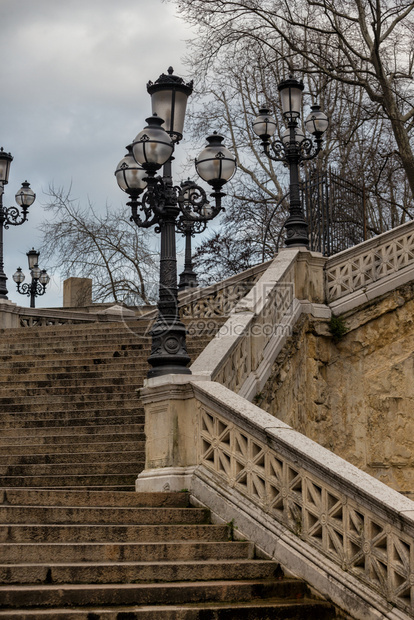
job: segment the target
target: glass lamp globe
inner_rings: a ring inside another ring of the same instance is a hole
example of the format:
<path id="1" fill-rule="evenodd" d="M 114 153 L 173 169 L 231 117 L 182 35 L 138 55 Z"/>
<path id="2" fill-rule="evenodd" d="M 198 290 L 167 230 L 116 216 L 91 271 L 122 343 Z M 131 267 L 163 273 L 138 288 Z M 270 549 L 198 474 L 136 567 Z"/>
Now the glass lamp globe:
<path id="1" fill-rule="evenodd" d="M 28 259 L 28 265 L 30 271 L 34 266 L 38 264 L 40 253 L 33 248 L 29 251 L 28 251 L 26 255 Z"/>
<path id="2" fill-rule="evenodd" d="M 30 184 L 26 180 L 22 185 L 21 189 L 16 193 L 15 198 L 17 204 L 25 209 L 26 209 L 32 205 L 36 197 L 34 191 L 30 188 Z"/>
<path id="3" fill-rule="evenodd" d="M 41 274 L 41 270 L 38 265 L 36 265 L 32 268 L 31 273 L 31 275 L 33 279 L 39 279 Z"/>
<path id="4" fill-rule="evenodd" d="M 280 92 L 283 114 L 287 119 L 291 120 L 299 117 L 301 112 L 302 92 L 304 89 L 304 85 L 302 81 L 299 81 L 291 76 L 289 78 L 281 82 L 278 87 L 279 92 Z"/>
<path id="5" fill-rule="evenodd" d="M 147 91 L 151 96 L 152 112 L 164 120 L 164 128 L 174 142 L 178 143 L 182 137 L 187 101 L 193 90 L 193 82 L 185 83 L 182 78 L 173 74 L 173 68 L 169 67 L 168 74 L 162 74 L 154 83 L 150 81 L 147 85 Z"/>
<path id="6" fill-rule="evenodd" d="M 13 158 L 11 154 L 4 151 L 2 146 L 0 152 L 0 182 L 4 184 L 4 185 L 8 183 L 8 180 L 11 162 Z"/>
<path id="7" fill-rule="evenodd" d="M 147 182 L 143 180 L 147 176 L 147 172 L 135 160 L 132 153 L 132 145 L 127 146 L 128 153 L 119 163 L 116 169 L 115 174 L 117 182 L 121 190 L 129 194 L 140 194 L 146 188 Z"/>
<path id="8" fill-rule="evenodd" d="M 307 118 L 305 122 L 305 126 L 307 131 L 312 134 L 317 135 L 321 135 L 327 130 L 329 123 L 328 118 L 324 112 L 322 112 L 319 105 L 312 105 L 311 108 L 311 112 Z"/>
<path id="9" fill-rule="evenodd" d="M 12 277 L 13 277 L 13 279 L 16 284 L 20 284 L 24 282 L 25 278 L 25 276 L 22 272 L 22 269 L 19 267 Z"/>
<path id="10" fill-rule="evenodd" d="M 44 286 L 45 286 L 49 283 L 50 279 L 50 277 L 47 273 L 45 269 L 43 269 L 40 274 L 39 278 L 39 282 Z"/>
<path id="11" fill-rule="evenodd" d="M 207 138 L 207 145 L 200 154 L 198 158 L 195 162 L 197 172 L 200 177 L 215 188 L 221 188 L 234 174 L 237 166 L 235 157 L 222 143 L 224 138 L 216 133 Z"/>
<path id="12" fill-rule="evenodd" d="M 301 129 L 297 127 L 296 127 L 294 131 L 295 137 L 295 141 L 299 144 L 305 139 L 305 135 Z M 283 133 L 281 137 L 282 142 L 286 147 L 290 142 L 290 130 L 288 127 Z"/>
<path id="13" fill-rule="evenodd" d="M 255 133 L 263 140 L 267 140 L 275 134 L 276 128 L 276 123 L 275 119 L 271 116 L 268 108 L 263 107 L 259 110 L 259 114 L 253 122 L 252 128 Z"/>
<path id="14" fill-rule="evenodd" d="M 158 170 L 161 166 L 167 162 L 172 155 L 174 150 L 174 145 L 169 135 L 162 127 L 164 120 L 155 114 L 147 119 L 146 118 L 147 125 L 136 137 L 132 144 L 133 156 L 137 163 L 141 164 L 145 170 Z"/>

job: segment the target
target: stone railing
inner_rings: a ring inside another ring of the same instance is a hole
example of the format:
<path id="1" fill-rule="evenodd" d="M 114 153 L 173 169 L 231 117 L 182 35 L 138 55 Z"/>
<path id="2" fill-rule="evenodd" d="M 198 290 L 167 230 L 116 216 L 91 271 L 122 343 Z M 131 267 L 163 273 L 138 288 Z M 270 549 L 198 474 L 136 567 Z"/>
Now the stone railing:
<path id="1" fill-rule="evenodd" d="M 414 503 L 314 442 L 218 383 L 194 380 L 185 385 L 186 377 L 169 384 L 166 378 L 141 392 L 145 407 L 147 443 L 146 470 L 138 477 L 137 490 L 153 490 L 189 488 L 194 501 L 208 506 L 217 520 L 234 523 L 238 535 L 252 540 L 263 553 L 280 561 L 283 566 L 308 582 L 355 619 L 400 619 L 414 617 Z"/>
<path id="2" fill-rule="evenodd" d="M 268 268 L 270 261 L 257 265 L 236 275 L 208 287 L 185 290 L 179 293 L 178 302 L 180 310 L 180 315 L 182 319 L 213 319 L 228 316 L 237 303 L 250 291 L 263 272 Z"/>
<path id="3" fill-rule="evenodd" d="M 331 257 L 326 261 L 326 299 L 330 304 L 347 296 L 360 292 L 367 293 L 367 299 L 382 293 L 376 284 L 380 281 L 384 292 L 413 278 L 414 266 L 414 221 L 409 222 Z M 361 303 L 364 299 L 359 299 L 357 303 Z"/>
<path id="4" fill-rule="evenodd" d="M 319 316 L 328 316 L 331 311 L 320 303 L 323 299 L 323 268 L 324 260 L 321 256 L 308 252 L 302 252 L 297 248 L 282 251 L 267 268 L 249 292 L 234 306 L 229 318 L 191 367 L 192 373 L 220 382 L 227 387 L 251 400 L 263 386 L 269 376 L 272 364 L 291 332 L 293 326 L 302 312 L 311 312 Z M 312 283 L 313 289 L 309 291 L 309 283 Z"/>
<path id="5" fill-rule="evenodd" d="M 55 309 L 39 309 L 19 308 L 19 321 L 20 327 L 42 327 L 54 325 L 76 324 L 96 322 L 97 318 L 96 315 L 93 315 L 86 312 L 73 312 L 65 310 Z"/>
<path id="6" fill-rule="evenodd" d="M 104 322 L 123 321 L 133 319 L 146 318 L 145 316 L 135 312 L 122 305 L 115 304 L 111 306 L 103 307 L 98 305 L 92 309 L 82 311 L 82 310 L 51 308 L 43 308 L 37 309 L 19 307 L 16 311 L 18 318 L 20 327 L 41 327 L 100 322 Z"/>

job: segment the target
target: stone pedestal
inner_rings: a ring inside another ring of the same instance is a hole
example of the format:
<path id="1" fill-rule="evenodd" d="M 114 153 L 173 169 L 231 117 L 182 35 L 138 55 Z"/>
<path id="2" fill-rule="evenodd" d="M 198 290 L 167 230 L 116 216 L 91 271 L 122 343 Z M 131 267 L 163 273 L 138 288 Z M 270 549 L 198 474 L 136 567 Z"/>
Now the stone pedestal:
<path id="1" fill-rule="evenodd" d="M 145 387 L 139 391 L 145 410 L 146 458 L 145 470 L 138 476 L 136 483 L 136 490 L 141 492 L 178 491 L 190 487 L 192 476 L 197 458 L 196 404 L 192 388 L 189 382 L 190 375 L 166 375 L 147 380 Z"/>
<path id="2" fill-rule="evenodd" d="M 14 303 L 8 300 L 4 300 L 0 302 L 0 329 L 16 328 L 20 326 L 19 319 L 19 308 L 16 303 Z"/>

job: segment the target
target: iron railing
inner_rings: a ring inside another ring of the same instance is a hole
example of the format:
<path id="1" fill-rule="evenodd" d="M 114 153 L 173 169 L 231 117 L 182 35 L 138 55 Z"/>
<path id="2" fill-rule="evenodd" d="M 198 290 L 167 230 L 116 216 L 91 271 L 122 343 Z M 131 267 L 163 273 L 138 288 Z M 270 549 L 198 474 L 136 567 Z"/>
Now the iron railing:
<path id="1" fill-rule="evenodd" d="M 354 183 L 341 177 L 330 168 L 325 171 L 312 171 L 302 184 L 302 202 L 309 229 L 310 249 L 329 256 L 353 246 L 367 239 L 366 210 L 365 190 Z"/>

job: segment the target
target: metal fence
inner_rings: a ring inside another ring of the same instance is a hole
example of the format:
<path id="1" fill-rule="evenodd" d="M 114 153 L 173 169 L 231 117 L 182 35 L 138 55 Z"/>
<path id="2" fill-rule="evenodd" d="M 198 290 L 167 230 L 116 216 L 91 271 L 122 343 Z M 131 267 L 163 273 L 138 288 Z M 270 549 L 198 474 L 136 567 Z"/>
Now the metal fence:
<path id="1" fill-rule="evenodd" d="M 339 252 L 366 240 L 367 236 L 365 190 L 353 183 L 339 176 L 329 168 L 325 171 L 313 171 L 308 174 L 306 179 L 302 184 L 302 202 L 309 229 L 310 249 L 328 256 Z"/>

